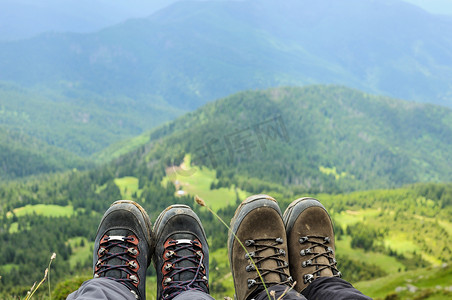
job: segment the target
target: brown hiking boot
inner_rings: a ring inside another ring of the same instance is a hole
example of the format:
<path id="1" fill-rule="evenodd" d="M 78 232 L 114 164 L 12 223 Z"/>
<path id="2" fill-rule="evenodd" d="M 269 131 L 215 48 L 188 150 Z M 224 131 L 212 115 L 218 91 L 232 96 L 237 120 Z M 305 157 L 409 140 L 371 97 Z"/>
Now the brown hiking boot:
<path id="1" fill-rule="evenodd" d="M 256 195 L 248 198 L 239 205 L 231 222 L 231 230 L 237 237 L 235 239 L 233 234 L 229 233 L 228 244 L 228 254 L 234 282 L 236 297 L 237 300 L 254 299 L 264 288 L 264 283 L 267 288 L 277 284 L 290 285 L 292 282 L 289 272 L 287 252 L 287 245 L 285 229 L 278 204 L 272 197 L 265 195 Z M 247 251 L 247 253 L 237 240 L 238 237 Z M 263 280 L 263 282 L 256 270 L 256 266 Z"/>
<path id="2" fill-rule="evenodd" d="M 286 210 L 284 214 L 284 222 L 287 234 L 289 254 L 290 271 L 297 283 L 295 288 L 299 293 L 303 290 L 315 279 L 319 277 L 340 277 L 341 273 L 337 269 L 334 251 L 335 250 L 333 226 L 329 215 L 324 207 L 318 200 L 311 198 L 301 198 L 292 202 Z"/>

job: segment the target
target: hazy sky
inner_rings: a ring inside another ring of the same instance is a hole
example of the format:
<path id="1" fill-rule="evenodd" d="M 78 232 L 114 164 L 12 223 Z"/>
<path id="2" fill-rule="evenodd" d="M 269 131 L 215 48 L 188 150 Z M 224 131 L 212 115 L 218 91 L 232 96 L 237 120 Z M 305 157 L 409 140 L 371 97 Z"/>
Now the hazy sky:
<path id="1" fill-rule="evenodd" d="M 166 6 L 178 0 L 0 0 L 0 40 L 9 40 L 26 38 L 31 37 L 43 32 L 52 31 L 64 32 L 68 31 L 77 32 L 92 32 L 123 21 L 130 18 L 145 17 Z"/>
<path id="2" fill-rule="evenodd" d="M 452 0 L 402 0 L 416 5 L 417 5 L 429 12 L 439 14 L 447 14 L 452 15 Z"/>
<path id="3" fill-rule="evenodd" d="M 28 38 L 47 31 L 70 32 L 92 32 L 121 22 L 131 18 L 145 17 L 150 15 L 156 11 L 180 0 L 0 0 L 0 41 Z M 417 5 L 432 13 L 439 13 L 452 15 L 452 0 L 402 0 Z"/>

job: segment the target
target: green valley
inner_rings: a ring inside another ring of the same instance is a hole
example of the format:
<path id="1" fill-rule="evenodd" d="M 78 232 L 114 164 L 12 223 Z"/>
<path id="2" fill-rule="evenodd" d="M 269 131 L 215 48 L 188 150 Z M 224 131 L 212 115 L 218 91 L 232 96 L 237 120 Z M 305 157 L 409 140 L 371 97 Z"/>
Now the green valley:
<path id="1" fill-rule="evenodd" d="M 52 265 L 52 288 L 56 299 L 62 299 L 90 276 L 92 244 L 98 223 L 104 212 L 114 200 L 127 198 L 139 202 L 149 213 L 153 222 L 161 211 L 171 204 L 180 203 L 192 206 L 203 222 L 211 251 L 211 292 L 216 297 L 233 296 L 233 285 L 226 254 L 227 229 L 206 209 L 195 204 L 193 197 L 198 194 L 228 223 L 239 202 L 251 194 L 267 193 L 275 197 L 283 211 L 293 199 L 303 196 L 316 197 L 327 207 L 335 224 L 339 266 L 345 278 L 376 299 L 403 299 L 417 297 L 421 299 L 445 299 L 450 296 L 450 271 L 452 259 L 450 244 L 452 224 L 452 188 L 450 175 L 451 115 L 450 109 L 374 96 L 342 87 L 311 86 L 303 88 L 283 88 L 239 93 L 207 105 L 172 122 L 161 126 L 140 137 L 122 152 L 121 147 L 105 153 L 119 153 L 113 160 L 86 170 L 74 170 L 0 183 L 0 249 L 0 298 L 22 297 L 41 276 L 51 254 L 56 251 L 57 258 Z M 154 298 L 155 270 L 149 267 L 148 289 L 149 299 Z M 46 298 L 47 289 L 41 289 L 36 296 Z"/>

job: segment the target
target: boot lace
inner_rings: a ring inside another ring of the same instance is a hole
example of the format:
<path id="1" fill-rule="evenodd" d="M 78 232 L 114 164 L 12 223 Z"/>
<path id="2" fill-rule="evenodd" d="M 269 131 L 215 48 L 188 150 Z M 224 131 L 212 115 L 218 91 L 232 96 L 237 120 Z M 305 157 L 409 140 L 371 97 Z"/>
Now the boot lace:
<path id="1" fill-rule="evenodd" d="M 320 276 L 320 272 L 324 270 L 329 268 L 332 272 L 334 277 L 340 277 L 342 276 L 341 272 L 337 269 L 337 262 L 334 256 L 334 250 L 328 245 L 331 241 L 330 237 L 320 236 L 304 236 L 299 239 L 300 244 L 310 244 L 309 247 L 300 251 L 300 256 L 305 256 L 312 255 L 309 259 L 302 261 L 302 267 L 304 268 L 313 266 L 317 269 L 311 274 L 305 274 L 303 278 L 305 283 L 311 283 L 316 277 Z M 320 263 L 317 259 L 324 256 L 328 260 L 328 264 L 324 263 Z M 318 247 L 324 250 L 317 252 L 314 249 Z"/>
<path id="2" fill-rule="evenodd" d="M 165 250 L 163 254 L 164 262 L 162 269 L 163 277 L 162 283 L 163 287 L 163 299 L 171 299 L 184 291 L 191 290 L 196 290 L 206 292 L 206 288 L 208 291 L 208 279 L 206 275 L 206 270 L 203 264 L 204 255 L 202 249 L 202 245 L 198 240 L 181 239 L 177 240 L 168 240 L 164 246 Z M 178 275 L 180 279 L 184 273 L 185 277 L 190 279 L 186 280 L 174 280 L 175 276 Z M 193 266 L 180 266 L 184 261 Z M 187 272 L 189 276 L 186 276 Z M 181 252 L 185 255 L 180 254 Z"/>
<path id="3" fill-rule="evenodd" d="M 138 246 L 138 240 L 136 236 L 112 236 L 104 235 L 100 241 L 98 253 L 98 260 L 95 266 L 94 278 L 105 277 L 121 283 L 129 287 L 129 283 L 138 288 L 139 278 L 137 272 L 140 267 L 137 261 L 137 257 L 139 253 Z M 127 274 L 125 278 L 117 278 L 105 276 L 107 272 L 116 270 L 124 272 Z M 115 258 L 120 260 L 123 264 L 111 264 L 110 261 Z M 113 247 L 116 250 L 113 252 Z"/>
<path id="4" fill-rule="evenodd" d="M 283 271 L 289 267 L 289 266 L 284 257 L 286 257 L 286 252 L 282 249 L 277 247 L 284 243 L 282 238 L 260 238 L 262 239 L 245 240 L 245 247 L 254 247 L 254 251 L 249 252 L 244 255 L 246 259 L 250 260 L 250 265 L 246 265 L 246 271 L 249 272 L 256 271 L 254 264 L 256 265 L 260 274 L 264 281 L 262 281 L 258 274 L 256 278 L 247 279 L 248 288 L 251 288 L 255 286 L 260 286 L 263 290 L 263 285 L 268 286 L 278 284 L 289 285 L 293 283 L 292 277 L 288 276 L 288 272 Z M 276 282 L 265 281 L 265 276 L 270 274 L 275 273 L 279 275 L 283 280 Z M 270 269 L 261 267 L 266 260 L 275 260 L 278 266 L 279 267 Z M 272 249 L 275 254 L 268 255 L 264 255 L 261 253 L 268 249 Z M 255 262 L 252 265 L 250 257 Z"/>

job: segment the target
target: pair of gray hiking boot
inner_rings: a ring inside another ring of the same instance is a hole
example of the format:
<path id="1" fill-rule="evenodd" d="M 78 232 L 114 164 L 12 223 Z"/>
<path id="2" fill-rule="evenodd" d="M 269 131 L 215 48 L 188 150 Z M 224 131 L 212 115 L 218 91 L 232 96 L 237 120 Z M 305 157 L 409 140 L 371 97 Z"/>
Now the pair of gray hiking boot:
<path id="1" fill-rule="evenodd" d="M 157 219 L 153 228 L 147 212 L 138 203 L 128 200 L 121 200 L 113 203 L 104 215 L 98 229 L 94 247 L 94 278 L 102 277 L 111 279 L 125 285 L 137 299 L 145 300 L 146 271 L 152 260 L 157 272 L 157 299 L 171 299 L 187 290 L 197 290 L 208 293 L 208 276 L 209 254 L 206 236 L 200 220 L 196 214 L 186 205 L 173 205 L 164 210 Z"/>
<path id="2" fill-rule="evenodd" d="M 334 234 L 331 220 L 326 210 L 318 200 L 311 198 L 301 198 L 292 202 L 286 210 L 283 216 L 275 199 L 267 195 L 256 195 L 248 198 L 239 205 L 231 222 L 231 230 L 228 241 L 229 257 L 237 300 L 251 300 L 264 290 L 264 285 L 268 288 L 274 285 L 284 285 L 289 286 L 300 292 L 306 288 L 313 280 L 319 277 L 333 276 L 340 277 L 341 275 L 337 268 L 334 252 Z"/>
<path id="3" fill-rule="evenodd" d="M 240 204 L 231 222 L 231 229 L 228 241 L 229 259 L 235 286 L 236 300 L 252 299 L 266 287 L 281 285 L 293 286 L 299 292 L 317 277 L 332 276 L 340 276 L 334 256 L 334 235 L 331 220 L 326 210 L 317 200 L 310 198 L 302 198 L 294 201 L 286 210 L 283 217 L 275 199 L 266 195 L 256 195 L 248 198 Z M 148 215 L 142 207 L 133 201 L 121 200 L 113 203 L 104 215 L 98 229 L 94 247 L 94 277 L 106 277 L 123 284 L 139 299 L 146 299 L 145 290 L 146 270 L 152 260 L 157 272 L 157 299 L 171 299 L 187 290 L 197 290 L 209 294 L 209 254 L 206 236 L 199 217 L 186 205 L 171 205 L 160 214 L 152 228 Z"/>

